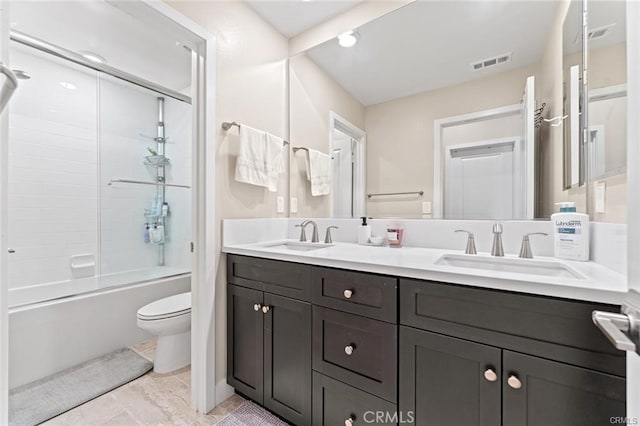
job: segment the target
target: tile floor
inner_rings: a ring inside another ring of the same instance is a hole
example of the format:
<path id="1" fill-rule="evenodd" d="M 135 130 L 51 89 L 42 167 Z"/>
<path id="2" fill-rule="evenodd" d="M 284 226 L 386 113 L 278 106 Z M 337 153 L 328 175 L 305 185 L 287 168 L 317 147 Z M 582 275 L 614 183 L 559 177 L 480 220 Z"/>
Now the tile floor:
<path id="1" fill-rule="evenodd" d="M 86 426 L 111 425 L 115 426 L 184 425 L 214 425 L 238 407 L 245 400 L 237 395 L 232 396 L 206 415 L 196 413 L 190 406 L 190 368 L 186 367 L 173 373 L 165 374 L 157 374 L 152 371 L 129 383 L 50 420 L 43 424 L 49 426 Z M 146 341 L 132 348 L 142 356 L 152 360 L 155 350 L 155 341 Z"/>

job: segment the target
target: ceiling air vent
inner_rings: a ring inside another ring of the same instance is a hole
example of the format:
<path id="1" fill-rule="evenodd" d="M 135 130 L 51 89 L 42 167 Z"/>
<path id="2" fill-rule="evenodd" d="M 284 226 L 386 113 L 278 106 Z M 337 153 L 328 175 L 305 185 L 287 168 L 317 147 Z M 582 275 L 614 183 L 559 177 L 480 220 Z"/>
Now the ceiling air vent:
<path id="1" fill-rule="evenodd" d="M 596 28 L 588 32 L 588 39 L 592 39 L 591 40 L 600 38 L 608 36 L 611 31 L 611 29 L 616 25 L 615 23 L 602 27 Z"/>
<path id="2" fill-rule="evenodd" d="M 475 71 L 483 69 L 497 65 L 505 63 L 510 62 L 511 58 L 511 53 L 507 53 L 494 57 L 475 62 L 471 64 L 473 70 Z"/>

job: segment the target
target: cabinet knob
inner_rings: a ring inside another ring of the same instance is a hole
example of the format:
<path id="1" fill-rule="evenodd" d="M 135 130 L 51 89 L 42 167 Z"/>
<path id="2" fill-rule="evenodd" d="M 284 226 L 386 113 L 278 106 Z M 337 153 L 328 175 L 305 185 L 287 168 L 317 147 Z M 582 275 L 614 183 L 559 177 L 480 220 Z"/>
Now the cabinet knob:
<path id="1" fill-rule="evenodd" d="M 508 384 L 511 388 L 516 389 L 520 389 L 522 386 L 522 384 L 518 377 L 514 375 L 510 375 L 507 381 Z"/>
<path id="2" fill-rule="evenodd" d="M 265 305 L 265 306 L 262 307 L 262 310 L 263 314 L 267 314 L 270 310 L 270 307 Z"/>
<path id="3" fill-rule="evenodd" d="M 353 417 L 350 417 L 346 419 L 344 423 L 345 425 L 346 426 L 353 426 L 354 422 L 354 421 Z"/>
<path id="4" fill-rule="evenodd" d="M 354 352 L 355 348 L 355 347 L 352 343 L 351 345 L 347 345 L 344 350 L 347 355 L 350 355 Z"/>
<path id="5" fill-rule="evenodd" d="M 485 379 L 490 382 L 495 382 L 497 379 L 498 378 L 496 372 L 491 368 L 489 368 L 485 370 L 484 375 Z"/>
<path id="6" fill-rule="evenodd" d="M 256 311 L 256 312 L 260 310 L 262 306 L 260 305 L 262 304 L 255 303 L 253 307 L 254 311 Z"/>
<path id="7" fill-rule="evenodd" d="M 353 294 L 353 290 L 349 289 L 345 289 L 343 294 L 346 299 L 350 299 L 351 298 Z"/>

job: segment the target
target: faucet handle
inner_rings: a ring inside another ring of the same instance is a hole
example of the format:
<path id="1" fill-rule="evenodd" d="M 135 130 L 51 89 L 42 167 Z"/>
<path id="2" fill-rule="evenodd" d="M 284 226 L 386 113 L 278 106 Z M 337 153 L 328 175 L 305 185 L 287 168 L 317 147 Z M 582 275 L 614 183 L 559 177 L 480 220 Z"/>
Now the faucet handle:
<path id="1" fill-rule="evenodd" d="M 474 255 L 477 254 L 475 243 L 474 235 L 472 232 L 465 230 L 456 230 L 453 232 L 465 232 L 468 234 L 467 245 L 465 250 L 465 254 L 470 254 Z"/>
<path id="2" fill-rule="evenodd" d="M 299 239 L 299 241 L 304 242 L 308 241 L 307 240 L 305 229 L 305 224 L 304 222 L 300 224 L 296 224 L 295 227 L 300 227 L 301 229 L 301 233 Z"/>
<path id="3" fill-rule="evenodd" d="M 493 233 L 502 233 L 503 231 L 503 227 L 501 223 L 497 222 L 493 225 Z"/>
<path id="4" fill-rule="evenodd" d="M 547 236 L 548 234 L 547 233 L 539 232 L 535 232 L 533 233 L 528 233 L 523 235 L 521 247 L 519 255 L 520 258 L 533 258 L 533 255 L 532 250 L 530 244 L 529 236 L 532 235 L 540 235 Z"/>
<path id="5" fill-rule="evenodd" d="M 331 233 L 331 229 L 339 229 L 339 227 L 337 226 L 328 226 L 326 230 L 326 232 L 324 242 L 325 243 L 329 244 L 333 242 L 332 239 Z"/>

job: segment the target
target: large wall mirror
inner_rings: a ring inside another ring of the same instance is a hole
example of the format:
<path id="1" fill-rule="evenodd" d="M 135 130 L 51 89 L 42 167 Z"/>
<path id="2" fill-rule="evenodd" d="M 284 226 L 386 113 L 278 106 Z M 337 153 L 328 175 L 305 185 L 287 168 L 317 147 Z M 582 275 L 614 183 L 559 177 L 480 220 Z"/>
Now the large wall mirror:
<path id="1" fill-rule="evenodd" d="M 568 32 L 565 23 L 575 7 L 579 11 L 576 32 L 580 33 L 582 2 L 501 1 L 416 1 L 360 26 L 341 40 L 332 38 L 290 58 L 290 137 L 292 145 L 290 193 L 299 205 L 295 217 L 381 217 L 512 220 L 550 217 L 556 202 L 580 198 L 578 207 L 587 210 L 587 191 L 570 189 L 566 176 L 564 134 L 569 122 L 564 116 L 565 71 L 567 55 L 581 65 L 581 39 L 571 41 L 573 52 L 563 53 Z M 601 141 L 585 149 L 593 151 L 591 179 L 620 171 L 627 156 L 620 157 L 620 139 L 613 129 L 620 122 L 602 120 L 619 119 L 622 82 L 605 82 L 589 95 L 602 111 L 597 125 L 593 121 L 594 140 Z M 324 174 L 331 174 L 331 186 L 322 191 L 318 183 Z M 593 160 L 595 154 L 601 154 L 601 160 Z"/>

